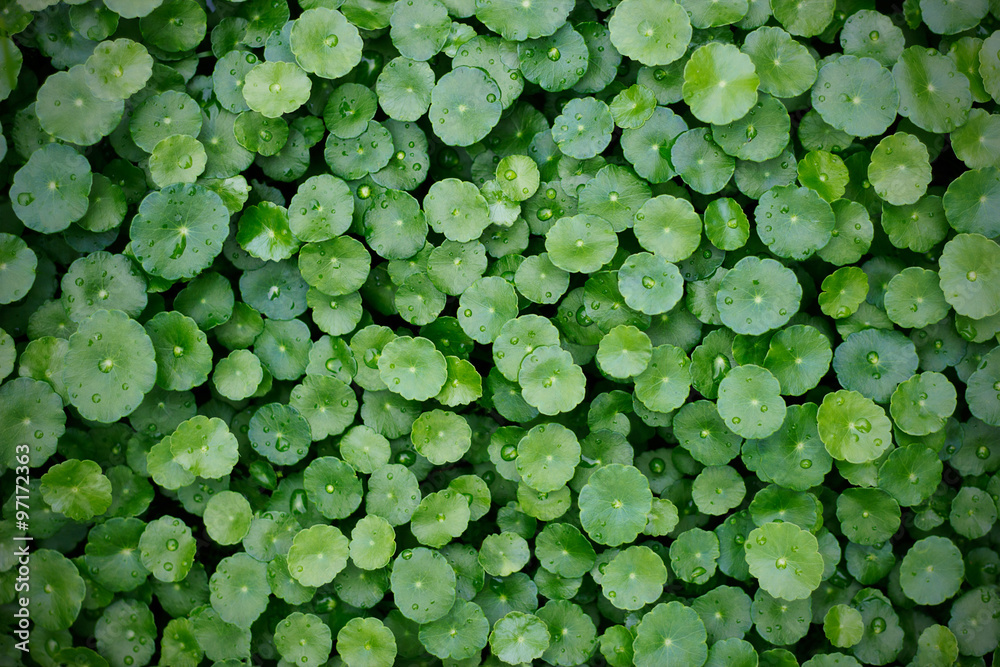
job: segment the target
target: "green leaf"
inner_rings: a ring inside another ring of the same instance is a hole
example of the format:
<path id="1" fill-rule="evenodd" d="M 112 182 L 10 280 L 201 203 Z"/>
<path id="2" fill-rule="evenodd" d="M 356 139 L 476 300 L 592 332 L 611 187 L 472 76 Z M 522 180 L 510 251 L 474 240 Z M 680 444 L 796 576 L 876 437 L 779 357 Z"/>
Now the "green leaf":
<path id="1" fill-rule="evenodd" d="M 932 132 L 942 133 L 952 131 L 966 122 L 972 102 L 969 81 L 965 76 L 956 76 L 957 70 L 952 60 L 934 50 L 910 47 L 904 50 L 892 71 L 900 95 L 899 114 L 910 119 L 917 127 Z"/>
<path id="2" fill-rule="evenodd" d="M 669 311 L 677 304 L 683 294 L 683 282 L 678 268 L 659 255 L 644 252 L 631 255 L 624 262 L 618 272 L 618 287 L 627 305 L 636 310 L 651 315 L 655 315 Z"/>
<path id="3" fill-rule="evenodd" d="M 389 442 L 381 435 L 368 426 L 362 425 L 350 427 L 340 440 L 340 453 L 344 460 L 360 472 L 371 474 L 388 463 L 391 453 Z"/>
<path id="4" fill-rule="evenodd" d="M 0 68 L 3 72 L 3 76 L 0 80 L 0 100 L 7 99 L 15 86 L 23 64 L 23 54 L 13 40 L 5 35 L 0 50 Z M 8 11 L 11 21 L 5 15 L 4 22 L 5 31 L 12 35 L 19 31 L 15 27 L 23 30 L 31 22 L 32 16 L 20 6 L 12 6 Z M 23 25 L 16 25 L 17 22 L 23 22 Z"/>
<path id="5" fill-rule="evenodd" d="M 992 213 L 996 209 L 997 201 L 1000 196 L 1000 170 L 992 167 L 982 169 L 972 170 L 963 173 L 950 183 L 942 199 L 945 213 L 949 224 L 957 231 L 981 234 L 991 238 L 1000 234 L 1000 230 Z"/>
<path id="6" fill-rule="evenodd" d="M 273 463 L 280 465 L 288 465 L 298 462 L 306 455 L 312 440 L 311 430 L 308 421 L 293 407 L 276 403 L 270 403 L 260 407 L 249 420 L 248 435 L 251 447 Z"/>
<path id="7" fill-rule="evenodd" d="M 847 18 L 841 31 L 840 42 L 846 54 L 862 57 L 866 56 L 875 59 L 885 66 L 891 66 L 898 58 L 905 46 L 905 38 L 901 29 L 894 24 L 888 17 L 873 10 L 860 10 Z"/>
<path id="8" fill-rule="evenodd" d="M 239 457 L 237 440 L 222 419 L 197 416 L 180 424 L 174 432 L 168 437 L 170 450 L 176 463 L 189 472 L 199 477 L 217 479 L 229 474 L 238 461 Z"/>
<path id="9" fill-rule="evenodd" d="M 926 146 L 914 135 L 903 133 L 896 133 L 882 139 L 873 151 L 868 170 L 868 178 L 879 197 L 891 204 L 896 205 L 914 204 L 923 196 L 931 179 L 931 169 Z"/>
<path id="10" fill-rule="evenodd" d="M 519 41 L 551 34 L 562 25 L 573 6 L 571 2 L 564 0 L 557 0 L 549 5 L 542 6 L 532 5 L 525 7 L 519 2 L 512 0 L 482 0 L 476 3 L 475 11 L 476 17 L 492 30 L 502 35 L 505 39 Z"/>
<path id="11" fill-rule="evenodd" d="M 548 523 L 535 538 L 535 555 L 541 567 L 559 576 L 569 578 L 580 577 L 592 568 L 595 561 L 595 552 L 593 547 L 577 528 L 567 523 Z"/>
<path id="12" fill-rule="evenodd" d="M 823 623 L 824 633 L 833 646 L 840 648 L 848 648 L 858 643 L 862 637 L 865 630 L 861 613 L 852 607 L 844 604 L 835 604 L 825 614 Z"/>
<path id="13" fill-rule="evenodd" d="M 311 613 L 292 612 L 277 624 L 274 636 L 275 645 L 283 659 L 291 664 L 306 665 L 319 665 L 325 663 L 329 657 L 333 644 L 331 630 L 321 618 Z"/>
<path id="14" fill-rule="evenodd" d="M 0 289 L 0 304 L 8 304 L 19 300 L 28 294 L 35 280 L 38 259 L 36 253 L 30 249 L 24 241 L 17 237 L 3 232 L 0 236 L 0 276 L 4 280 Z"/>
<path id="15" fill-rule="evenodd" d="M 743 51 L 751 60 L 760 79 L 760 90 L 779 98 L 793 97 L 806 92 L 817 79 L 817 66 L 815 60 L 806 47 L 795 40 L 786 32 L 780 28 L 767 26 L 756 29 L 747 36 L 743 46 Z"/>
<path id="16" fill-rule="evenodd" d="M 362 496 L 362 486 L 352 467 L 334 456 L 322 456 L 315 459 L 306 467 L 303 478 L 303 485 L 306 496 L 310 502 L 321 515 L 331 519 L 342 519 L 351 514 L 360 504 Z"/>
<path id="17" fill-rule="evenodd" d="M 639 374 L 646 368 L 650 360 L 652 352 L 652 345 L 648 336 L 632 325 L 617 325 L 602 338 L 597 354 L 597 361 L 603 371 L 613 378 L 625 379 Z"/>
<path id="18" fill-rule="evenodd" d="M 794 325 L 785 328 L 775 334 L 768 343 L 768 350 L 763 361 L 762 366 L 771 372 L 779 382 L 782 395 L 801 395 L 815 387 L 826 374 L 829 369 L 832 356 L 829 339 L 815 328 L 807 325 Z"/>
<path id="19" fill-rule="evenodd" d="M 112 489 L 110 481 L 102 473 L 101 468 L 95 461 L 71 459 L 51 467 L 41 478 L 41 493 L 44 500 L 53 510 L 77 521 L 87 521 L 105 512 L 111 504 L 112 498 L 111 493 Z"/>
<path id="20" fill-rule="evenodd" d="M 550 636 L 548 627 L 537 615 L 516 611 L 512 611 L 501 618 L 495 623 L 489 638 L 490 649 L 496 657 L 508 664 L 518 664 L 530 662 L 541 657 L 550 644 Z"/>
<path id="21" fill-rule="evenodd" d="M 911 377 L 917 368 L 919 361 L 911 341 L 898 332 L 873 329 L 867 329 L 849 334 L 843 343 L 837 347 L 834 356 L 833 367 L 842 386 L 879 402 L 887 403 L 899 383 Z"/>
<path id="22" fill-rule="evenodd" d="M 278 261 L 291 258 L 299 246 L 289 227 L 287 212 L 285 208 L 269 202 L 263 202 L 245 210 L 240 218 L 236 238 L 241 247 L 253 256 L 266 261 Z"/>
<path id="23" fill-rule="evenodd" d="M 348 561 L 349 541 L 337 527 L 325 525 L 314 525 L 297 533 L 288 552 L 288 570 L 292 577 L 305 586 L 319 587 L 332 581 L 338 573 L 346 567 Z"/>
<path id="24" fill-rule="evenodd" d="M 391 463 L 382 466 L 373 472 L 369 480 L 369 488 L 365 498 L 367 512 L 384 518 L 395 526 L 407 523 L 418 505 L 420 497 L 420 492 L 417 479 L 409 469 L 399 464 Z"/>
<path id="25" fill-rule="evenodd" d="M 247 73 L 242 92 L 248 106 L 252 109 L 269 118 L 276 118 L 296 110 L 308 100 L 311 90 L 311 82 L 305 71 L 295 63 L 279 62 L 263 62 L 256 65 Z"/>
<path id="26" fill-rule="evenodd" d="M 1000 247 L 994 242 L 978 234 L 959 234 L 946 243 L 940 257 L 939 264 L 940 285 L 946 300 L 958 313 L 978 320 L 1000 312 L 1000 296 L 996 295 L 1000 276 L 992 269 L 1000 259 Z"/>
<path id="27" fill-rule="evenodd" d="M 122 119 L 124 105 L 121 98 L 101 99 L 89 86 L 90 79 L 86 65 L 76 65 L 67 71 L 54 73 L 46 79 L 38 90 L 35 111 L 42 129 L 61 140 L 82 146 L 94 145 L 112 132 Z"/>
<path id="28" fill-rule="evenodd" d="M 539 85 L 545 90 L 552 92 L 564 90 L 575 85 L 587 71 L 589 59 L 589 50 L 583 37 L 567 23 L 550 36 L 528 40 L 517 46 L 521 72 L 526 80 Z"/>
<path id="29" fill-rule="evenodd" d="M 554 120 L 553 131 L 553 138 L 563 154 L 579 159 L 586 159 L 594 157 L 603 151 L 611 141 L 614 122 L 607 105 L 602 101 L 592 98 L 579 98 L 570 101 L 563 109 L 562 114 Z M 498 179 L 501 184 L 506 180 L 506 176 L 502 179 Z"/>
<path id="30" fill-rule="evenodd" d="M 238 544 L 248 533 L 251 526 L 253 515 L 250 504 L 244 496 L 234 491 L 221 491 L 212 496 L 205 507 L 204 520 L 207 533 L 217 543 L 221 545 Z"/>
<path id="31" fill-rule="evenodd" d="M 500 98 L 500 90 L 495 81 L 484 71 L 477 68 L 460 66 L 440 78 L 432 91 L 430 108 L 428 114 L 434 132 L 444 143 L 454 146 L 467 146 L 483 139 L 498 122 L 503 107 Z"/>
<path id="32" fill-rule="evenodd" d="M 522 362 L 518 378 L 524 402 L 546 415 L 553 415 L 571 410 L 581 402 L 585 395 L 585 377 L 581 368 L 573 362 L 573 356 L 555 344 L 535 348 Z"/>
<path id="33" fill-rule="evenodd" d="M 403 57 L 398 57 L 389 62 L 379 75 L 376 84 L 379 103 L 390 118 L 401 121 L 415 121 L 425 114 L 430 104 L 435 78 L 433 71 L 427 63 Z"/>
<path id="34" fill-rule="evenodd" d="M 402 551 L 393 562 L 391 577 L 391 586 L 397 608 L 407 618 L 418 623 L 429 623 L 442 618 L 449 612 L 455 601 L 456 574 L 448 562 L 438 551 L 422 547 Z"/>
<path id="35" fill-rule="evenodd" d="M 692 37 L 691 23 L 687 13 L 681 5 L 674 2 L 655 2 L 651 0 L 625 0 L 616 7 L 608 24 L 612 43 L 622 55 L 649 66 L 666 65 L 680 58 L 684 53 Z"/>
<path id="36" fill-rule="evenodd" d="M 668 195 L 661 195 L 645 202 L 635 216 L 634 230 L 639 243 L 647 250 L 671 262 L 676 262 L 686 259 L 695 251 L 700 241 L 702 225 L 700 218 L 688 201 Z"/>
<path id="37" fill-rule="evenodd" d="M 348 22 L 342 14 L 334 9 L 323 7 L 314 7 L 306 10 L 293 22 L 290 35 L 290 48 L 298 65 L 307 71 L 327 79 L 336 79 L 345 75 L 361 61 L 363 42 L 355 26 Z"/>
<path id="38" fill-rule="evenodd" d="M 507 321 L 502 327 L 499 335 L 493 343 L 493 360 L 496 367 L 508 380 L 517 381 L 522 364 L 526 357 L 538 348 L 544 346 L 555 346 L 559 344 L 560 338 L 558 329 L 547 319 L 537 315 L 527 315 Z"/>
<path id="39" fill-rule="evenodd" d="M 821 67 L 812 90 L 812 104 L 824 121 L 833 127 L 854 136 L 867 137 L 882 134 L 892 123 L 900 106 L 900 93 L 897 89 L 893 74 L 872 58 L 843 55 Z"/>
<path id="40" fill-rule="evenodd" d="M 624 129 L 635 129 L 642 126 L 652 115 L 656 107 L 657 98 L 650 89 L 640 84 L 634 84 L 617 94 L 610 104 L 609 108 L 616 125 Z"/>
<path id="41" fill-rule="evenodd" d="M 952 147 L 956 155 L 971 169 L 980 169 L 997 165 L 997 142 L 1000 138 L 997 130 L 1000 118 L 981 109 L 971 109 L 969 116 L 969 120 L 962 126 L 951 133 Z"/>
<path id="42" fill-rule="evenodd" d="M 722 279 L 716 302 L 722 322 L 736 333 L 758 335 L 785 325 L 798 309 L 802 290 L 793 272 L 772 259 L 749 256 L 740 260 Z"/>
<path id="43" fill-rule="evenodd" d="M 402 336 L 395 339 L 384 346 L 378 360 L 379 373 L 382 380 L 390 390 L 409 400 L 426 400 L 436 395 L 443 387 L 447 379 L 447 365 L 444 355 L 438 351 L 430 340 L 420 337 L 413 338 Z"/>
<path id="44" fill-rule="evenodd" d="M 690 361 L 681 348 L 666 343 L 653 348 L 649 362 L 645 369 L 635 377 L 635 396 L 644 406 L 651 410 L 666 413 L 676 409 L 683 405 L 689 393 L 691 381 Z"/>
<path id="45" fill-rule="evenodd" d="M 453 413 L 440 410 L 432 410 L 422 414 L 414 421 L 410 437 L 415 449 L 435 465 L 442 465 L 459 460 L 472 445 L 472 431 L 465 419 Z"/>
<path id="46" fill-rule="evenodd" d="M 355 526 L 351 533 L 350 550 L 350 556 L 353 563 L 360 568 L 367 570 L 377 570 L 388 565 L 395 550 L 395 535 L 391 525 L 383 518 L 374 515 L 370 515 L 361 519 Z"/>
<path id="47" fill-rule="evenodd" d="M 808 37 L 819 35 L 834 18 L 835 1 L 831 0 L 808 0 L 804 2 L 797 2 L 793 0 L 775 0 L 772 4 L 772 10 L 776 19 L 793 35 Z"/>
<path id="48" fill-rule="evenodd" d="M 146 196 L 139 205 L 138 213 L 132 220 L 130 231 L 133 251 L 136 258 L 148 273 L 167 280 L 174 280 L 194 277 L 207 268 L 222 251 L 222 245 L 228 233 L 229 212 L 218 194 L 197 184 L 174 184 Z"/>
<path id="49" fill-rule="evenodd" d="M 471 517 L 471 498 L 451 488 L 447 488 L 442 491 L 429 494 L 422 499 L 413 513 L 411 521 L 411 531 L 420 543 L 436 548 L 442 547 L 453 539 L 462 535 L 467 528 Z"/>
<path id="50" fill-rule="evenodd" d="M 346 183 L 327 173 L 308 178 L 300 184 L 296 193 L 290 201 L 288 209 L 288 221 L 289 227 L 294 236 L 303 242 L 316 242 L 328 240 L 347 231 L 354 211 L 354 200 Z"/>
<path id="51" fill-rule="evenodd" d="M 965 566 L 960 549 L 947 537 L 932 536 L 916 541 L 903 558 L 900 573 L 900 585 L 905 595 L 919 604 L 937 605 L 954 596 L 958 591 L 965 575 Z"/>
<path id="52" fill-rule="evenodd" d="M 347 664 L 369 665 L 373 667 L 390 667 L 394 662 L 397 652 L 396 641 L 392 631 L 376 618 L 366 618 L 356 617 L 347 622 L 339 631 L 337 635 L 336 651 Z"/>
<path id="53" fill-rule="evenodd" d="M 925 435 L 939 431 L 945 427 L 948 419 L 955 411 L 957 404 L 957 394 L 955 388 L 945 376 L 934 372 L 926 372 L 915 375 L 898 386 L 891 398 L 890 413 L 896 426 L 905 432 L 914 435 Z"/>
<path id="54" fill-rule="evenodd" d="M 805 186 L 815 191 L 827 202 L 834 202 L 845 194 L 846 187 L 849 183 L 850 172 L 840 157 L 823 150 L 814 150 L 806 154 L 799 163 L 797 168 L 798 180 Z"/>
<path id="55" fill-rule="evenodd" d="M 742 479 L 733 467 L 723 465 L 706 467 L 696 477 L 692 486 L 692 497 L 700 512 L 710 515 L 717 516 L 724 514 L 741 504 L 746 492 L 746 487 Z"/>
<path id="56" fill-rule="evenodd" d="M 935 662 L 945 662 L 957 660 L 959 651 L 957 638 L 950 629 L 942 625 L 932 625 L 927 628 L 919 635 L 917 653 L 913 661 L 923 664 L 927 664 Z"/>
<path id="57" fill-rule="evenodd" d="M 686 450 L 699 462 L 705 465 L 721 465 L 727 463 L 739 454 L 739 447 L 742 441 L 742 437 L 729 428 L 711 401 L 695 401 L 686 404 L 678 411 L 674 419 L 674 430 L 680 445 Z"/>
<path id="58" fill-rule="evenodd" d="M 900 509 L 895 500 L 888 494 L 880 489 L 854 488 L 845 490 L 837 499 L 837 517 L 841 522 L 844 535 L 853 543 L 871 546 L 879 546 L 893 536 L 900 526 Z"/>
<path id="59" fill-rule="evenodd" d="M 443 179 L 433 183 L 424 199 L 423 205 L 428 224 L 434 231 L 444 234 L 448 239 L 458 242 L 468 242 L 479 238 L 490 223 L 488 205 L 486 200 L 475 186 L 467 182 L 456 179 Z"/>
<path id="60" fill-rule="evenodd" d="M 89 87 L 98 98 L 111 101 L 127 99 L 142 89 L 152 75 L 153 59 L 143 45 L 129 39 L 122 38 L 111 41 L 104 41 L 97 45 L 92 54 L 88 57 L 84 66 Z"/>
<path id="61" fill-rule="evenodd" d="M 474 603 L 459 599 L 445 617 L 421 626 L 419 633 L 420 642 L 432 654 L 442 659 L 465 660 L 477 654 L 486 646 L 490 630 L 490 625 L 480 607 Z"/>
<path id="62" fill-rule="evenodd" d="M 390 20 L 392 27 L 390 34 L 394 45 L 405 57 L 417 60 L 427 60 L 443 48 L 448 38 L 448 34 L 451 27 L 451 21 L 448 17 L 448 10 L 440 0 L 414 0 L 403 5 L 395 5 Z"/>
<path id="63" fill-rule="evenodd" d="M 946 316 L 950 308 L 939 285 L 939 277 L 937 272 L 909 266 L 890 280 L 885 295 L 885 308 L 890 320 L 904 327 L 921 328 L 937 322 Z"/>
<path id="64" fill-rule="evenodd" d="M 257 390 L 264 378 L 264 371 L 259 359 L 252 353 L 246 350 L 235 350 L 218 362 L 213 372 L 212 379 L 213 385 L 219 394 L 231 400 L 238 401 L 251 397 Z"/>
<path id="65" fill-rule="evenodd" d="M 580 492 L 579 500 L 581 524 L 589 536 L 597 543 L 615 546 L 633 541 L 645 526 L 652 501 L 648 481 L 636 467 L 614 463 L 598 468 Z"/>
<path id="66" fill-rule="evenodd" d="M 713 126 L 712 137 L 726 153 L 739 159 L 763 162 L 780 156 L 788 143 L 790 128 L 790 118 L 787 111 L 781 102 L 767 94 L 758 94 L 757 101 L 745 116 L 728 124 L 720 126 Z M 706 214 L 713 205 L 719 205 L 726 200 L 713 200 L 706 209 Z"/>
<path id="67" fill-rule="evenodd" d="M 190 529 L 182 520 L 168 515 L 164 515 L 146 525 L 138 543 L 139 553 L 142 565 L 159 581 L 168 582 L 182 581 L 192 569 L 196 552 L 196 544 Z"/>
<path id="68" fill-rule="evenodd" d="M 145 582 L 149 574 L 148 570 L 142 565 L 138 549 L 139 541 L 146 524 L 138 518 L 113 518 L 93 528 L 89 535 L 85 549 L 86 553 L 84 560 L 88 569 L 88 573 L 97 583 L 110 591 L 126 591 L 133 590 Z"/>
<path id="69" fill-rule="evenodd" d="M 775 255 L 796 259 L 805 259 L 828 243 L 835 225 L 835 218 L 831 207 L 813 189 L 790 186 L 773 188 L 762 196 L 755 212 L 756 219 L 765 221 L 763 228 L 758 228 L 759 237 Z"/>
<path id="70" fill-rule="evenodd" d="M 427 232 L 427 224 L 416 200 L 407 193 L 389 189 L 378 199 L 378 205 L 368 209 L 364 216 L 364 234 L 370 248 L 385 259 L 407 259 L 416 254 L 424 245 Z M 380 165 L 384 166 L 391 154 L 391 137 L 383 130 L 386 136 L 384 140 L 390 143 L 385 145 L 380 137 L 376 142 L 365 136 L 361 141 L 377 147 L 386 146 L 389 150 Z M 362 170 L 353 177 L 362 176 L 367 170 Z M 326 149 L 330 150 L 329 140 Z"/>
<path id="71" fill-rule="evenodd" d="M 694 190 L 702 194 L 712 194 L 724 188 L 734 173 L 735 161 L 716 144 L 708 128 L 696 128 L 683 133 L 676 138 L 670 149 L 670 159 L 683 181 Z"/>
<path id="72" fill-rule="evenodd" d="M 621 141 L 623 153 L 628 161 L 634 166 L 636 173 L 653 183 L 664 183 L 677 174 L 671 165 L 669 154 L 672 140 L 688 129 L 687 123 L 679 116 L 665 107 L 657 107 L 651 117 L 640 128 L 623 130 Z"/>
<path id="73" fill-rule="evenodd" d="M 767 523 L 751 532 L 744 545 L 750 572 L 759 582 L 762 589 L 774 596 L 786 600 L 800 600 L 808 597 L 820 584 L 824 561 L 818 550 L 818 543 L 812 534 L 790 523 Z"/>
<path id="74" fill-rule="evenodd" d="M 210 598 L 212 606 L 222 620 L 242 628 L 248 628 L 263 612 L 266 607 L 270 590 L 266 577 L 266 565 L 254 559 L 245 553 L 240 553 L 221 559 L 209 581 Z"/>
<path id="75" fill-rule="evenodd" d="M 692 528 L 681 533 L 671 545 L 670 550 L 671 567 L 677 577 L 686 582 L 697 584 L 705 583 L 714 575 L 716 568 L 716 561 L 720 554 L 718 537 L 712 531 L 705 531 L 699 528 Z"/>
<path id="76" fill-rule="evenodd" d="M 818 301 L 823 314 L 836 319 L 842 319 L 848 317 L 857 311 L 860 305 L 864 302 L 869 290 L 868 277 L 863 270 L 857 267 L 850 266 L 838 269 L 824 279 L 821 287 L 823 291 L 819 294 Z"/>
<path id="77" fill-rule="evenodd" d="M 594 215 L 582 214 L 576 216 L 560 218 L 545 234 L 545 246 L 551 262 L 559 268 L 572 273 L 592 273 L 598 270 L 612 258 L 618 246 L 618 240 L 610 223 Z"/>
<path id="78" fill-rule="evenodd" d="M 153 346 L 141 325 L 120 311 L 99 310 L 82 322 L 78 330 L 69 339 L 64 376 L 71 403 L 78 409 L 81 415 L 94 421 L 113 422 L 129 414 L 137 408 L 145 393 L 152 389 L 156 375 Z"/>
<path id="79" fill-rule="evenodd" d="M 780 397 L 780 384 L 768 370 L 754 365 L 746 365 L 735 368 L 727 374 L 720 384 L 718 401 L 719 413 L 729 428 L 743 437 L 762 438 L 772 434 L 780 428 L 786 413 L 785 401 Z"/>
<path id="80" fill-rule="evenodd" d="M 125 664 L 125 658 L 130 658 L 137 662 L 147 662 L 156 651 L 155 642 L 157 631 L 153 615 L 146 603 L 136 600 L 119 600 L 106 608 L 94 627 L 94 636 L 98 650 L 114 664 Z"/>
<path id="81" fill-rule="evenodd" d="M 87 587 L 72 561 L 56 551 L 48 549 L 40 549 L 32 553 L 30 573 L 27 584 L 34 592 L 29 599 L 28 610 L 41 628 L 53 631 L 65 630 L 71 626 L 81 610 Z"/>
<path id="82" fill-rule="evenodd" d="M 531 552 L 525 539 L 516 533 L 508 532 L 489 535 L 482 542 L 479 553 L 478 561 L 487 574 L 499 577 L 506 577 L 522 569 L 528 562 Z"/>
<path id="83" fill-rule="evenodd" d="M 707 636 L 704 624 L 694 610 L 677 601 L 671 601 L 656 605 L 640 619 L 635 631 L 636 635 L 633 645 L 635 656 L 634 662 L 637 667 L 651 667 L 668 664 L 686 667 L 696 667 L 704 664 L 708 653 L 706 641 Z"/>
<path id="84" fill-rule="evenodd" d="M 369 274 L 371 257 L 363 244 L 349 236 L 339 236 L 332 239 L 316 243 L 306 244 L 299 253 L 298 265 L 304 280 L 313 287 L 330 296 L 341 296 L 357 291 L 365 282 Z"/>
<path id="85" fill-rule="evenodd" d="M 855 391 L 840 390 L 826 395 L 819 408 L 817 416 L 819 434 L 828 452 L 834 459 L 859 464 L 875 460 L 891 446 L 891 423 L 883 410 L 870 399 Z"/>
<path id="86" fill-rule="evenodd" d="M 973 0 L 956 7 L 944 0 L 919 0 L 921 20 L 936 34 L 948 35 L 958 33 L 976 26 L 978 22 L 986 16 L 990 4 L 984 0 Z"/>
<path id="87" fill-rule="evenodd" d="M 751 58 L 732 45 L 713 42 L 695 49 L 684 68 L 683 95 L 693 114 L 703 122 L 723 125 L 743 117 L 757 101 L 757 89 L 760 81 Z"/>
<path id="88" fill-rule="evenodd" d="M 174 391 L 187 390 L 205 383 L 211 367 L 212 351 L 208 344 L 206 335 L 198 328 L 198 324 L 193 319 L 175 311 L 166 311 L 157 314 L 146 323 L 145 329 L 155 351 L 157 368 L 157 384 L 162 388 Z"/>
<path id="89" fill-rule="evenodd" d="M 73 222 L 83 217 L 89 206 L 88 195 L 92 186 L 93 178 L 88 160 L 70 147 L 57 144 L 49 144 L 33 152 L 25 165 L 14 174 L 9 194 L 15 215 L 30 229 L 41 233 L 50 234 L 64 230 Z"/>
<path id="90" fill-rule="evenodd" d="M 527 485 L 539 492 L 544 493 L 555 491 L 565 485 L 573 476 L 576 467 L 580 461 L 580 445 L 572 431 L 558 423 L 538 425 L 527 432 L 517 445 L 517 457 L 515 461 L 517 471 Z"/>

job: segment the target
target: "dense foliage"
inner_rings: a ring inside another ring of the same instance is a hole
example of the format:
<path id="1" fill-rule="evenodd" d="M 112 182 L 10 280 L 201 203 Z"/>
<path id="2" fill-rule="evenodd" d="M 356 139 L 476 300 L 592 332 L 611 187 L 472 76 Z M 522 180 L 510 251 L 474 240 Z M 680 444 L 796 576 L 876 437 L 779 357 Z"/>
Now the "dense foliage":
<path id="1" fill-rule="evenodd" d="M 0 0 L 0 182 L 0 352 L 0 463 L 5 493 L 0 533 L 0 603 L 17 610 L 19 495 L 29 503 L 31 658 L 35 664 L 129 667 L 218 665 L 579 665 L 711 667 L 984 666 L 1000 640 L 1000 114 L 1000 1 L 986 0 L 726 0 Z M 0 638 L 0 665 L 20 663 L 13 636 Z"/>

